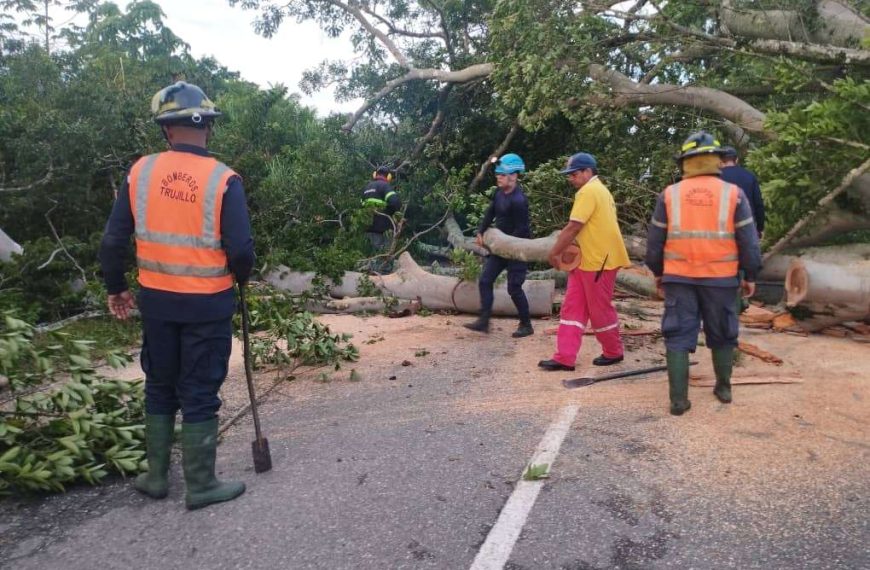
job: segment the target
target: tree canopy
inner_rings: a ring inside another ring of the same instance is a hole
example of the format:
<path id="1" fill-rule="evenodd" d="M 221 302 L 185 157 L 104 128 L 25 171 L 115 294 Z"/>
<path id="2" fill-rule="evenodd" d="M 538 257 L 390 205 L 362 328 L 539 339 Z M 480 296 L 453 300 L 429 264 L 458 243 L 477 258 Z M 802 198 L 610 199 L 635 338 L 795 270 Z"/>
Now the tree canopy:
<path id="1" fill-rule="evenodd" d="M 690 132 L 704 127 L 740 149 L 744 161 L 759 174 L 769 209 L 767 243 L 772 244 L 813 208 L 816 201 L 846 181 L 846 190 L 795 242 L 866 241 L 870 224 L 870 113 L 870 8 L 866 3 L 829 0 L 700 0 L 695 2 L 520 0 L 481 1 L 227 0 L 239 9 L 257 11 L 256 30 L 269 37 L 298 20 L 312 20 L 333 37 L 349 31 L 357 57 L 349 61 L 326 61 L 305 73 L 300 89 L 312 91 L 336 84 L 339 97 L 365 101 L 355 113 L 319 118 L 283 85 L 262 90 L 212 59 L 192 57 L 189 46 L 166 26 L 160 6 L 148 0 L 133 2 L 123 11 L 110 1 L 2 0 L 0 22 L 0 228 L 25 246 L 25 255 L 0 267 L 0 306 L 29 307 L 40 319 L 63 316 L 81 307 L 98 287 L 95 248 L 115 193 L 137 156 L 165 148 L 158 130 L 150 121 L 148 102 L 155 91 L 180 77 L 201 86 L 225 113 L 211 144 L 216 155 L 243 175 L 252 213 L 260 267 L 275 262 L 334 274 L 355 266 L 370 253 L 360 238 L 368 213 L 360 208 L 360 189 L 378 164 L 395 166 L 405 207 L 398 250 L 412 238 L 437 243 L 437 226 L 449 214 L 470 225 L 487 205 L 488 158 L 509 151 L 520 153 L 531 170 L 524 181 L 532 202 L 534 234 L 542 236 L 563 225 L 572 191 L 556 173 L 567 155 L 580 150 L 594 153 L 615 196 L 626 232 L 642 232 L 656 194 L 677 175 L 672 154 Z M 48 7 L 82 13 L 86 22 L 79 27 L 51 17 Z"/>

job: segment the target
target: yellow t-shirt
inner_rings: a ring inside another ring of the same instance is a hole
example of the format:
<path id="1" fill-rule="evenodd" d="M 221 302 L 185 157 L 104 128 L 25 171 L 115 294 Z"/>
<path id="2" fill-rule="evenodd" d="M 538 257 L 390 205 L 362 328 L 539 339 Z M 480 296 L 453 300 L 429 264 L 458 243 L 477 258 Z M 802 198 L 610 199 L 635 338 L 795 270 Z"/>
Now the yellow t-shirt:
<path id="1" fill-rule="evenodd" d="M 587 271 L 598 271 L 604 266 L 605 270 L 631 266 L 618 223 L 615 202 L 610 192 L 596 176 L 577 191 L 569 219 L 585 224 L 575 239 L 581 251 L 582 259 L 579 269 Z"/>

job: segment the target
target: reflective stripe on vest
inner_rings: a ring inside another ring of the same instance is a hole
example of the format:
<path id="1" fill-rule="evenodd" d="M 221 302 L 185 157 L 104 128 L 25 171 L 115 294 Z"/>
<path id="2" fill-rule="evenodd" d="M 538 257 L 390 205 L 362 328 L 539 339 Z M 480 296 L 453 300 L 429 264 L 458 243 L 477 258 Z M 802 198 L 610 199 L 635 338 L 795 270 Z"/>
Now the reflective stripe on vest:
<path id="1" fill-rule="evenodd" d="M 227 266 L 226 254 L 222 248 L 219 227 L 223 196 L 230 178 L 236 175 L 231 169 L 213 158 L 171 151 L 145 157 L 131 169 L 130 184 L 130 197 L 133 204 L 140 283 L 145 287 L 183 293 L 216 293 L 233 287 L 233 279 Z"/>
<path id="2" fill-rule="evenodd" d="M 668 219 L 664 258 L 665 262 L 664 273 L 695 278 L 719 278 L 736 276 L 738 268 L 738 254 L 735 233 L 734 214 L 739 194 L 737 187 L 713 177 L 708 177 L 704 180 L 699 177 L 675 184 L 666 189 L 665 202 Z M 685 194 L 691 191 L 695 196 Z M 687 189 L 686 184 L 693 184 Z"/>

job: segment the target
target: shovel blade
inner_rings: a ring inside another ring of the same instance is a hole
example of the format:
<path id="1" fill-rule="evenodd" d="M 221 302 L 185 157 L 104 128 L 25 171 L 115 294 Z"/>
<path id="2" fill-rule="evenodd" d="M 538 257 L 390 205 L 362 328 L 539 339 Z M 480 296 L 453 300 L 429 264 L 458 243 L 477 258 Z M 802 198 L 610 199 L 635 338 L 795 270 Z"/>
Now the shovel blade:
<path id="1" fill-rule="evenodd" d="M 584 378 L 566 379 L 561 382 L 565 388 L 572 389 L 588 386 L 593 384 L 596 382 L 595 378 L 589 377 L 582 377 Z"/>
<path id="2" fill-rule="evenodd" d="M 252 448 L 254 467 L 255 473 L 261 473 L 269 471 L 272 467 L 272 461 L 268 441 L 265 437 L 252 442 Z"/>

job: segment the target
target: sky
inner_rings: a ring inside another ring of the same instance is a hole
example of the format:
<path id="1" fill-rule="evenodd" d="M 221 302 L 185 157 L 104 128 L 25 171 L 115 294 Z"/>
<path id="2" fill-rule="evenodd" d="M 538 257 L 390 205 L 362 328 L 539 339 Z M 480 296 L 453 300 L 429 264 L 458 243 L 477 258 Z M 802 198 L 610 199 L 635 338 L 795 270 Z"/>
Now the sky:
<path id="1" fill-rule="evenodd" d="M 299 93 L 303 104 L 316 108 L 319 115 L 326 116 L 332 111 L 353 112 L 362 101 L 335 103 L 331 87 L 310 96 L 302 94 L 299 85 L 304 70 L 314 67 L 323 60 L 349 59 L 353 57 L 352 47 L 347 36 L 331 39 L 312 22 L 297 23 L 294 19 L 285 20 L 275 35 L 268 39 L 256 34 L 252 25 L 257 15 L 256 11 L 229 6 L 228 0 L 155 0 L 161 7 L 165 15 L 164 22 L 176 35 L 189 44 L 191 53 L 197 58 L 211 56 L 230 70 L 239 72 L 244 79 L 265 87 L 282 83 L 293 93 Z M 124 10 L 129 0 L 113 0 Z M 55 16 L 62 20 L 62 13 Z"/>

